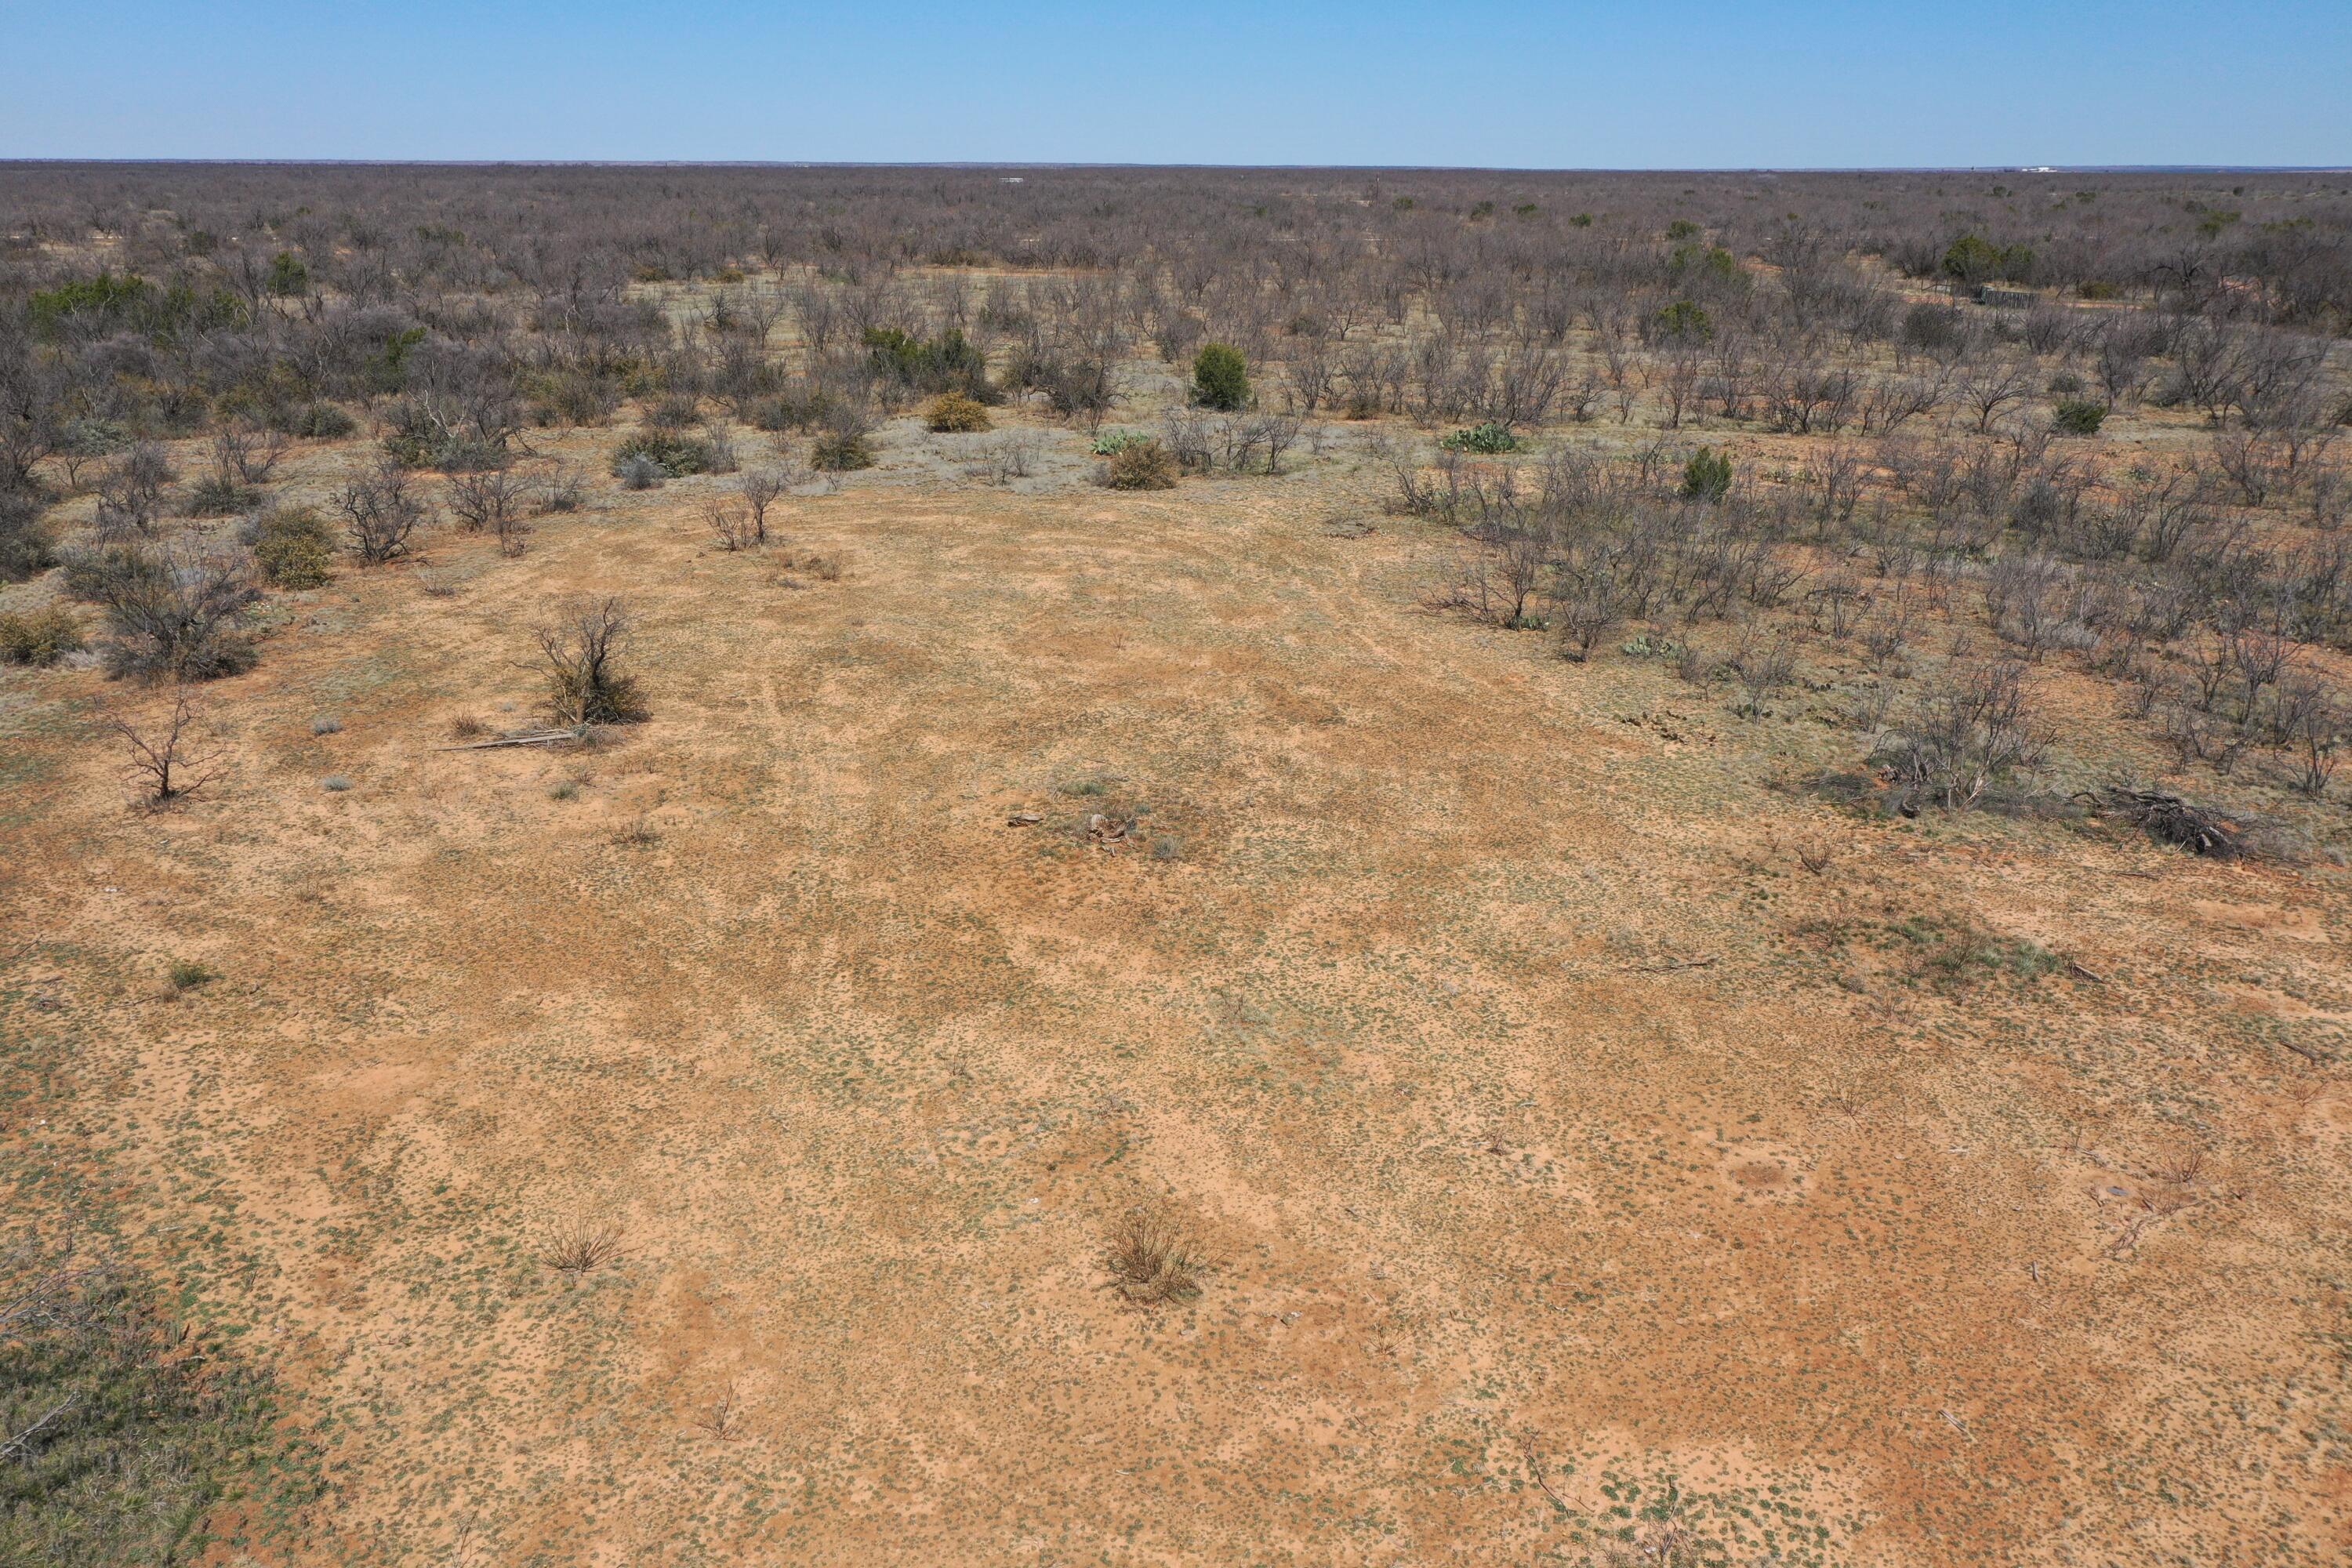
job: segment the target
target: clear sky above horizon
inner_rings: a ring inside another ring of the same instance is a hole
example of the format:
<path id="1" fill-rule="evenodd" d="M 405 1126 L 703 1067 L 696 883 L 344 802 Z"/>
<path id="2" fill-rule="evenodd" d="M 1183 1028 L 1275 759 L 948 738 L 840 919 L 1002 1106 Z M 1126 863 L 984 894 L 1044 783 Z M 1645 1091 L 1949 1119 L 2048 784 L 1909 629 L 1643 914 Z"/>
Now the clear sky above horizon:
<path id="1" fill-rule="evenodd" d="M 299 5 L 117 0 L 97 6 L 20 0 L 0 11 L 0 157 L 933 161 L 1370 164 L 1622 168 L 2176 163 L 2352 164 L 2352 0 L 1923 5 L 1882 4 L 1418 5 L 1387 3 L 949 5 L 917 0 L 855 7 L 691 0 L 680 5 L 354 0 Z"/>

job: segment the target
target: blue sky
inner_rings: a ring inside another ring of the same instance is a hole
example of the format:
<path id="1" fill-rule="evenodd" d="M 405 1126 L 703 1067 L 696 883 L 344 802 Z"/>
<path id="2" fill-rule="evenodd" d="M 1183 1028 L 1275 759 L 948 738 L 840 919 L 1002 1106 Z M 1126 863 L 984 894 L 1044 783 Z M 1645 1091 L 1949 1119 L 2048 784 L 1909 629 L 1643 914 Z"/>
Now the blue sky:
<path id="1" fill-rule="evenodd" d="M 678 4 L 240 3 L 14 0 L 0 11 L 0 157 L 237 157 L 1240 163 L 1645 168 L 2063 163 L 2352 163 L 2352 3 L 1903 4 L 1404 5 L 1401 4 L 935 5 L 925 0 L 828 6 L 685 0 Z"/>

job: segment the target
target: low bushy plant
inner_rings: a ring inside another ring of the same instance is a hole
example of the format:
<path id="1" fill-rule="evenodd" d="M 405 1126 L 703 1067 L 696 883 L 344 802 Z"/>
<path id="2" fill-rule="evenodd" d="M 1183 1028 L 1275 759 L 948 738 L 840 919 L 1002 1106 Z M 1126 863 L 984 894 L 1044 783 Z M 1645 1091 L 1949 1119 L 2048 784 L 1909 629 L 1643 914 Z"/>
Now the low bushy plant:
<path id="1" fill-rule="evenodd" d="M 983 432 L 992 428 L 992 422 L 985 406 L 977 400 L 961 393 L 946 393 L 934 399 L 927 411 L 926 423 L 929 429 L 940 433 L 964 433 Z"/>
<path id="2" fill-rule="evenodd" d="M 1733 480 L 1733 468 L 1729 458 L 1710 448 L 1702 447 L 1691 457 L 1685 464 L 1680 492 L 1684 499 L 1709 502 L 1720 501 L 1727 493 Z"/>
<path id="3" fill-rule="evenodd" d="M 1213 342 L 1202 345 L 1194 361 L 1192 395 L 1194 401 L 1203 406 L 1219 411 L 1236 411 L 1247 406 L 1252 397 L 1245 360 L 1240 350 L 1229 344 Z"/>
<path id="4" fill-rule="evenodd" d="M 86 646 L 79 624 L 63 605 L 51 605 L 36 610 L 0 613 L 0 662 L 45 666 Z"/>
<path id="5" fill-rule="evenodd" d="M 0 582 L 26 580 L 56 563 L 49 537 L 41 521 L 44 498 L 31 491 L 0 487 Z"/>
<path id="6" fill-rule="evenodd" d="M 1106 480 L 1110 488 L 1125 490 L 1158 490 L 1174 489 L 1179 476 L 1175 458 L 1156 439 L 1148 437 L 1125 444 L 1109 458 Z"/>
<path id="7" fill-rule="evenodd" d="M 652 464 L 662 478 L 679 478 L 711 470 L 715 455 L 709 441 L 673 431 L 648 429 L 631 434 L 615 447 L 612 460 L 612 473 L 628 481 L 632 476 L 626 471 L 634 463 Z M 650 488 L 632 481 L 631 489 Z"/>
<path id="8" fill-rule="evenodd" d="M 875 458 L 870 439 L 865 433 L 835 429 L 819 435 L 812 445 L 810 460 L 813 467 L 824 471 L 843 473 L 874 467 Z"/>
<path id="9" fill-rule="evenodd" d="M 257 568 L 270 586 L 290 591 L 320 587 L 331 579 L 335 536 L 331 524 L 310 507 L 278 508 L 257 514 L 248 526 L 248 539 Z"/>
<path id="10" fill-rule="evenodd" d="M 994 401 L 998 395 L 988 379 L 985 354 L 958 328 L 950 328 L 935 339 L 923 339 L 895 327 L 874 327 L 862 334 L 871 369 L 880 381 L 908 391 L 921 393 L 957 393 L 978 403 Z"/>
<path id="11" fill-rule="evenodd" d="M 1506 453 L 1517 450 L 1520 443 L 1507 427 L 1495 421 L 1487 421 L 1471 427 L 1455 431 L 1442 439 L 1440 445 L 1446 450 L 1488 455 Z"/>
<path id="12" fill-rule="evenodd" d="M 2054 428 L 2062 434 L 2086 437 L 2098 435 L 2108 411 L 2105 405 L 2094 399 L 2063 396 L 2054 404 L 2053 422 Z"/>

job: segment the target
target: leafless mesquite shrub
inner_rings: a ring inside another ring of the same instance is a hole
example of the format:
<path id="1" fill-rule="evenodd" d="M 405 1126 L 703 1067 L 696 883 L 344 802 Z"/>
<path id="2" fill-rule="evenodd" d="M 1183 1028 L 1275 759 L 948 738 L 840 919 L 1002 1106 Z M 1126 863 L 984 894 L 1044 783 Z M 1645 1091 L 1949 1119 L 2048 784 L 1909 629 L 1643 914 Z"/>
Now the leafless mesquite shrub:
<path id="1" fill-rule="evenodd" d="M 121 717 L 111 721 L 110 727 L 129 749 L 128 773 L 139 787 L 141 804 L 152 810 L 165 809 L 184 799 L 217 774 L 221 753 L 204 736 L 203 721 L 184 688 L 176 690 L 171 715 L 157 725 L 143 729 Z"/>
<path id="2" fill-rule="evenodd" d="M 530 528 L 525 506 L 531 483 L 513 468 L 495 468 L 455 474 L 449 483 L 450 508 L 467 531 L 491 531 L 499 541 L 502 552 L 510 557 L 522 555 Z"/>
<path id="3" fill-rule="evenodd" d="M 1946 670 L 1941 686 L 1923 697 L 1912 717 L 1891 736 L 1883 755 L 1900 793 L 1897 807 L 1915 811 L 1920 804 L 1934 804 L 1951 811 L 1967 810 L 1978 804 L 1990 785 L 2039 766 L 2050 738 L 2033 724 L 2024 689 L 2024 666 L 2013 661 L 1962 664 Z"/>
<path id="4" fill-rule="evenodd" d="M 749 506 L 734 499 L 724 497 L 713 497 L 705 500 L 700 508 L 703 521 L 720 550 L 731 552 L 752 549 L 764 542 L 765 528 Z"/>
<path id="5" fill-rule="evenodd" d="M 140 442 L 129 447 L 100 475 L 97 486 L 99 500 L 95 521 L 96 531 L 101 539 L 117 539 L 150 532 L 163 508 L 164 488 L 174 476 L 163 449 L 153 442 Z"/>
<path id="6" fill-rule="evenodd" d="M 584 502 L 587 489 L 586 478 L 577 466 L 568 462 L 558 462 L 546 470 L 540 479 L 539 509 L 545 513 L 564 513 L 578 510 Z"/>
<path id="7" fill-rule="evenodd" d="M 1751 622 L 1744 627 L 1728 664 L 1739 684 L 1744 696 L 1735 710 L 1750 717 L 1763 714 L 1765 702 L 1791 683 L 1795 670 L 1795 649 L 1784 633 L 1766 630 L 1760 624 Z"/>
<path id="8" fill-rule="evenodd" d="M 635 620 L 626 603 L 617 596 L 579 596 L 564 602 L 534 634 L 546 666 L 551 710 L 558 723 L 574 726 L 638 721 L 647 716 L 636 680 L 617 668 L 620 656 L 635 633 Z"/>
<path id="9" fill-rule="evenodd" d="M 248 552 L 222 543 L 188 541 L 155 555 L 139 551 L 102 558 L 87 587 L 103 609 L 110 636 L 103 653 L 110 674 L 188 680 L 209 679 L 250 669 L 258 656 L 241 626 L 243 612 L 260 596 Z"/>
<path id="10" fill-rule="evenodd" d="M 998 488 L 1008 485 L 1014 479 L 1030 476 L 1040 447 L 1035 434 L 1020 428 L 999 432 L 977 446 L 975 458 L 963 468 L 964 476 Z"/>
<path id="11" fill-rule="evenodd" d="M 744 470 L 736 484 L 748 516 L 753 542 L 762 544 L 770 541 L 769 511 L 780 499 L 810 480 L 812 475 L 805 466 L 786 458 Z"/>
<path id="12" fill-rule="evenodd" d="M 383 565 L 410 553 L 413 536 L 428 517 L 427 507 L 416 493 L 410 471 L 389 458 L 368 474 L 350 479 L 335 490 L 331 503 L 344 521 L 346 534 L 363 566 Z"/>

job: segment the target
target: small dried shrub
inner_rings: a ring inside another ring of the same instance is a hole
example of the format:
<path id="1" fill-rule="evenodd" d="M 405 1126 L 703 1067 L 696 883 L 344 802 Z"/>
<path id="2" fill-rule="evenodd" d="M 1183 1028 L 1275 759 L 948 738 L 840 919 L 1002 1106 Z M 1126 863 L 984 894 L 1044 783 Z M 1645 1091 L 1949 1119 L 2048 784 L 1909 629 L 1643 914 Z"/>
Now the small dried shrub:
<path id="1" fill-rule="evenodd" d="M 244 610 L 260 595 L 252 580 L 250 556 L 242 550 L 187 546 L 167 556 L 149 557 L 134 552 L 114 556 L 91 586 L 91 596 L 104 607 L 110 637 L 105 652 L 110 673 L 184 680 L 207 679 L 242 672 L 257 662 L 257 650 L 239 625 Z"/>
<path id="2" fill-rule="evenodd" d="M 1108 460 L 1105 482 L 1112 489 L 1126 490 L 1162 490 L 1175 488 L 1178 481 L 1176 458 L 1158 440 L 1148 438 L 1126 444 Z"/>
<path id="3" fill-rule="evenodd" d="M 387 563 L 409 553 L 414 533 L 427 520 L 427 509 L 415 491 L 411 475 L 396 462 L 387 459 L 370 474 L 348 481 L 334 493 L 333 505 L 344 521 L 346 533 L 362 563 L 370 567 Z"/>

